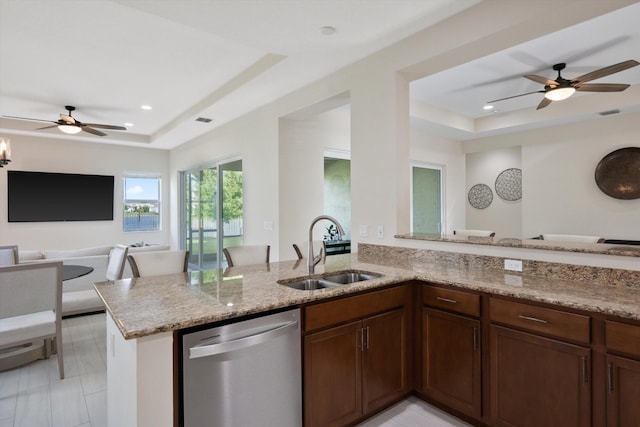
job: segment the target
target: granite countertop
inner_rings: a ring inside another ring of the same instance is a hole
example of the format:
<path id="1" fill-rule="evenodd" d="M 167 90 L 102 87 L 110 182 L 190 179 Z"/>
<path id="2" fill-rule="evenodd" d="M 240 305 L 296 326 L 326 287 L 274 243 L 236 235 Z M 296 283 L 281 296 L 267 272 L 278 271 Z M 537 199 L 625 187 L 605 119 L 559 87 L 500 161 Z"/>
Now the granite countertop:
<path id="1" fill-rule="evenodd" d="M 414 233 L 408 233 L 393 236 L 398 239 L 440 242 L 472 244 L 476 245 L 497 246 L 517 248 L 549 250 L 557 251 L 581 253 L 600 254 L 636 257 L 640 257 L 640 246 L 611 243 L 593 243 L 565 242 L 530 239 L 524 239 L 498 236 L 492 237 L 455 235 Z"/>
<path id="2" fill-rule="evenodd" d="M 382 274 L 380 278 L 354 284 L 310 291 L 297 290 L 278 284 L 277 281 L 307 276 L 305 261 L 291 261 L 215 270 L 96 283 L 95 287 L 126 340 L 276 309 L 284 308 L 415 279 L 501 295 L 554 304 L 587 311 L 640 320 L 640 287 L 617 286 L 586 280 L 582 281 L 550 279 L 522 274 L 506 274 L 502 271 L 450 263 L 419 263 L 405 268 L 358 261 L 357 254 L 329 256 L 326 264 L 316 266 L 316 274 L 346 270 L 367 271 Z"/>

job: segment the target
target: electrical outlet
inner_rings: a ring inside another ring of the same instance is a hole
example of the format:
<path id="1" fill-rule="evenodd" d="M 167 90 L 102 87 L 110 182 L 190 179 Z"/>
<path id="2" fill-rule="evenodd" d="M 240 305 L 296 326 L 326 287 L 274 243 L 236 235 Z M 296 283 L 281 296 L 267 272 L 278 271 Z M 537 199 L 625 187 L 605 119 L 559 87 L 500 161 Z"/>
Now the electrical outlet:
<path id="1" fill-rule="evenodd" d="M 379 225 L 377 229 L 377 237 L 380 239 L 384 238 L 384 229 L 382 225 Z"/>
<path id="2" fill-rule="evenodd" d="M 264 225 L 264 230 L 273 230 L 273 221 L 264 221 L 263 227 Z"/>
<path id="3" fill-rule="evenodd" d="M 504 277 L 504 281 L 505 285 L 507 285 L 521 287 L 523 286 L 523 281 L 522 276 L 518 275 L 510 274 L 505 274 Z"/>
<path id="4" fill-rule="evenodd" d="M 368 225 L 360 225 L 360 237 L 368 237 Z"/>
<path id="5" fill-rule="evenodd" d="M 521 260 L 517 260 L 505 259 L 504 262 L 504 266 L 505 270 L 511 271 L 522 272 L 522 262 Z"/>

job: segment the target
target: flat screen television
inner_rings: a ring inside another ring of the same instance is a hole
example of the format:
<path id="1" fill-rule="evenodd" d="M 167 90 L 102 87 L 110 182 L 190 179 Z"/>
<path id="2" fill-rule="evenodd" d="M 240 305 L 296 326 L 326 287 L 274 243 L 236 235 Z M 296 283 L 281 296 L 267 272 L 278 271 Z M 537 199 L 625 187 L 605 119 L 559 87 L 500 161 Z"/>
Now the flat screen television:
<path id="1" fill-rule="evenodd" d="M 114 176 L 80 174 L 16 171 L 8 170 L 7 175 L 7 189 L 8 221 L 13 222 L 91 221 L 112 221 L 114 212 Z"/>

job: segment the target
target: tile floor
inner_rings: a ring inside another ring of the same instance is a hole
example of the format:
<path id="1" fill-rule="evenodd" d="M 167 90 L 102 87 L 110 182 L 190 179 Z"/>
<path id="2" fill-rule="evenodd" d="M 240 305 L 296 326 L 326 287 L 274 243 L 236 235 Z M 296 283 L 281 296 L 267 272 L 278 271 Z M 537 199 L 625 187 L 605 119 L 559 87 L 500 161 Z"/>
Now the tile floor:
<path id="1" fill-rule="evenodd" d="M 47 360 L 40 360 L 16 369 L 0 372 L 0 427 L 97 427 L 106 426 L 106 359 L 105 314 L 94 315 L 63 319 L 63 338 L 65 369 L 65 380 L 59 380 L 56 355 Z M 469 425 L 415 398 L 411 397 L 401 402 L 361 424 L 357 427 L 464 427 Z"/>

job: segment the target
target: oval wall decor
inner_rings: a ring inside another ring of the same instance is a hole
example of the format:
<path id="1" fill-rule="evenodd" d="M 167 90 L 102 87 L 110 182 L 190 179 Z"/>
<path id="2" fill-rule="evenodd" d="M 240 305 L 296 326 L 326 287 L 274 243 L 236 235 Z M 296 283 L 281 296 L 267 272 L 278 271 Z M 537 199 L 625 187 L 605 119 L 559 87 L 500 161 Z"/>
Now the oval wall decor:
<path id="1" fill-rule="evenodd" d="M 600 190 L 609 196 L 617 199 L 630 200 L 640 198 L 640 147 L 627 147 L 613 151 L 600 160 L 595 170 L 595 179 Z"/>
<path id="2" fill-rule="evenodd" d="M 484 184 L 476 184 L 469 190 L 468 195 L 468 200 L 472 207 L 479 209 L 483 209 L 489 206 L 493 199 L 493 195 L 492 191 L 490 187 Z"/>
<path id="3" fill-rule="evenodd" d="M 515 168 L 509 168 L 501 172 L 496 179 L 495 186 L 496 194 L 504 200 L 509 201 L 516 201 L 521 199 L 522 195 L 522 174 L 521 169 Z"/>

